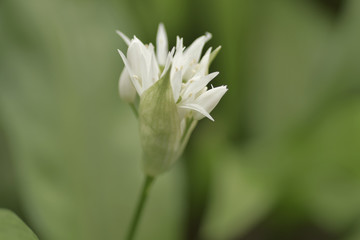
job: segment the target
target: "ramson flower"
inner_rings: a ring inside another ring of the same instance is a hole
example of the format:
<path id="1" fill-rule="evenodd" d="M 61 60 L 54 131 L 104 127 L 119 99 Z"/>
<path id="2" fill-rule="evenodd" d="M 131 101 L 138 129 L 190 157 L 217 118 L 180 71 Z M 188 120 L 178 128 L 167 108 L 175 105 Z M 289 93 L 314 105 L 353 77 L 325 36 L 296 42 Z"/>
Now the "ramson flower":
<path id="1" fill-rule="evenodd" d="M 201 53 L 206 42 L 211 38 L 211 34 L 207 33 L 197 39 L 187 48 L 183 46 L 183 38 L 177 37 L 176 46 L 169 52 L 167 35 L 164 26 L 160 24 L 158 30 L 156 42 L 156 53 L 153 44 L 144 44 L 134 36 L 131 40 L 121 32 L 117 31 L 128 46 L 126 55 L 118 49 L 125 66 L 119 78 L 119 92 L 122 99 L 135 106 L 139 114 L 140 134 L 144 157 L 144 172 L 150 176 L 155 176 L 169 169 L 182 153 L 193 130 L 199 120 L 205 117 L 214 120 L 210 114 L 227 90 L 226 86 L 208 88 L 209 82 L 217 76 L 218 72 L 209 73 L 209 66 L 221 47 L 219 47 L 213 51 L 210 47 L 201 58 Z"/>

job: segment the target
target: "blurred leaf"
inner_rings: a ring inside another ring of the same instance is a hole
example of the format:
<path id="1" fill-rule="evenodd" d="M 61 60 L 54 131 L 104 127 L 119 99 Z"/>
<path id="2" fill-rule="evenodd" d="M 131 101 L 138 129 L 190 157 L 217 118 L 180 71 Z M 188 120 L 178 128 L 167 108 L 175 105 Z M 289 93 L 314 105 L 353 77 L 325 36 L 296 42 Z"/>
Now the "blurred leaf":
<path id="1" fill-rule="evenodd" d="M 0 197 L 0 206 L 10 209 L 18 213 L 21 213 L 21 210 L 19 197 L 17 180 L 12 159 L 10 155 L 10 152 L 8 148 L 8 144 L 6 134 L 6 130 L 2 128 L 1 119 L 2 119 L 0 116 Z"/>
<path id="2" fill-rule="evenodd" d="M 258 213 L 248 214 L 244 213 L 241 204 L 246 202 L 240 189 L 248 189 L 240 183 L 250 182 L 249 189 L 255 190 L 259 187 L 245 179 L 252 171 L 260 182 L 267 183 L 268 191 L 280 196 L 278 205 L 292 205 L 291 218 L 298 218 L 296 211 L 305 210 L 304 216 L 310 215 L 315 223 L 331 232 L 341 232 L 356 219 L 359 199 L 357 190 L 359 182 L 355 177 L 357 173 L 350 175 L 341 174 L 343 164 L 359 169 L 355 160 L 359 158 L 355 145 L 360 141 L 356 123 L 359 106 L 348 99 L 355 95 L 358 83 L 358 68 L 354 67 L 360 55 L 353 46 L 359 32 L 354 29 L 359 23 L 353 23 L 354 28 L 346 29 L 357 14 L 350 5 L 351 13 L 346 10 L 343 24 L 332 29 L 329 20 L 309 4 L 291 1 L 273 1 L 264 3 L 264 7 L 258 7 L 255 23 L 249 22 L 254 30 L 249 34 L 253 41 L 248 45 L 252 54 L 249 58 L 247 77 L 249 82 L 248 95 L 248 121 L 252 138 L 241 147 L 245 150 L 230 150 L 234 155 L 223 154 L 217 157 L 223 159 L 215 171 L 217 176 L 215 182 L 219 185 L 211 205 L 209 218 L 204 230 L 206 235 L 219 239 L 227 239 L 237 233 L 241 234 L 249 227 L 264 216 L 272 198 L 266 199 L 270 202 L 252 202 L 254 206 L 248 206 L 247 210 L 260 209 Z M 327 122 L 325 115 L 330 118 L 335 101 L 342 101 L 344 110 L 336 114 L 337 120 L 328 119 L 328 127 L 320 132 L 308 126 L 317 121 Z M 244 124 L 237 115 L 239 108 L 234 109 L 234 105 L 230 104 L 232 120 L 238 124 Z M 237 24 L 239 17 L 232 15 L 230 9 L 224 19 Z M 238 102 L 239 93 L 236 85 L 231 102 Z M 237 69 L 241 69 L 240 62 L 233 57 L 233 64 L 238 64 Z M 317 132 L 325 137 L 312 139 Z M 236 182 L 239 189 L 230 186 Z M 240 30 L 232 33 L 235 38 Z M 229 123 L 228 127 L 239 129 Z M 260 190 L 260 194 L 265 194 L 265 189 Z M 245 216 L 245 220 L 235 220 Z M 234 55 L 240 53 L 233 49 Z M 229 29 L 223 29 L 229 34 Z"/>
<path id="3" fill-rule="evenodd" d="M 212 192 L 210 196 L 210 206 L 202 233 L 205 239 L 231 239 L 239 234 L 243 234 L 261 219 L 271 208 L 278 194 L 275 187 L 275 183 L 270 181 L 266 182 L 251 165 L 242 163 L 239 160 L 247 157 L 236 149 L 231 149 L 227 148 L 218 153 L 212 152 L 210 160 L 213 164 L 214 175 Z"/>
<path id="4" fill-rule="evenodd" d="M 13 213 L 8 210 L 2 209 L 0 209 L 0 239 L 9 240 L 36 240 L 38 239 L 32 231 Z"/>
<path id="5" fill-rule="evenodd" d="M 297 218 L 300 211 L 313 223 L 331 232 L 353 232 L 356 240 L 357 217 L 359 213 L 358 142 L 360 72 L 359 21 L 360 2 L 356 0 L 345 1 L 344 8 L 335 22 L 322 12 L 313 1 L 267 0 L 184 1 L 172 0 L 98 2 L 94 0 L 86 1 L 0 0 L 0 97 L 1 139 L 5 144 L 1 146 L 1 172 L 14 168 L 14 174 L 2 175 L 2 179 L 13 179 L 18 176 L 20 196 L 31 224 L 44 239 L 118 239 L 123 236 L 129 222 L 141 183 L 140 146 L 136 121 L 128 107 L 117 97 L 117 80 L 123 66 L 115 48 L 125 49 L 125 45 L 113 30 L 118 29 L 130 36 L 136 34 L 145 42 L 154 41 L 158 22 L 163 21 L 167 27 L 170 43 L 174 43 L 175 35 L 185 36 L 185 43 L 206 31 L 213 32 L 214 38 L 209 45 L 223 47 L 212 68 L 222 73 L 213 84 L 222 83 L 229 85 L 229 92 L 213 113 L 217 123 L 201 121 L 192 138 L 187 152 L 188 216 L 186 224 L 200 232 L 201 236 L 211 239 L 225 239 L 244 234 L 264 218 L 275 205 L 291 209 L 286 217 Z M 139 239 L 181 239 L 184 212 L 182 177 L 177 165 L 174 170 L 157 179 L 139 230 Z M 2 183 L 1 196 L 4 203 L 16 197 L 12 184 Z"/>
<path id="6" fill-rule="evenodd" d="M 302 159 L 302 163 L 298 165 L 299 174 L 306 175 L 306 177 L 300 177 L 297 188 L 298 198 L 305 200 L 310 212 L 319 225 L 324 227 L 330 231 L 335 231 L 340 232 L 344 231 L 360 218 L 360 153 L 358 150 L 360 139 L 360 98 L 354 98 L 337 104 L 333 112 L 325 115 L 323 119 L 314 126 L 312 133 L 303 140 L 303 149 L 299 152 L 294 154 Z"/>
<path id="7" fill-rule="evenodd" d="M 323 55 L 327 50 L 327 43 L 330 32 L 330 24 L 322 14 L 318 12 L 309 4 L 299 1 L 280 1 L 268 2 L 258 11 L 262 12 L 255 38 L 256 42 L 253 46 L 253 54 L 250 58 L 253 63 L 250 67 L 249 90 L 249 120 L 251 132 L 257 137 L 272 139 L 286 135 L 303 122 L 306 117 L 313 112 L 314 108 L 321 99 L 324 90 L 318 86 L 329 85 L 328 79 L 316 79 L 317 73 L 324 63 Z"/>

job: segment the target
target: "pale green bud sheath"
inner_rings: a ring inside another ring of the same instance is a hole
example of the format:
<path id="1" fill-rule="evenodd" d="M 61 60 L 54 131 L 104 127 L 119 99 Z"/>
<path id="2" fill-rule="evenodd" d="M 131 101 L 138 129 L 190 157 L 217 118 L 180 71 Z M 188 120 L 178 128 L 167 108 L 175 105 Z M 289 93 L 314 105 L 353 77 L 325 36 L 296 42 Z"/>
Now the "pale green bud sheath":
<path id="1" fill-rule="evenodd" d="M 143 151 L 143 161 L 145 173 L 150 176 L 155 176 L 169 169 L 176 160 L 178 150 L 181 137 L 180 120 L 170 83 L 170 71 L 166 71 L 168 72 L 158 81 L 141 95 L 139 109 L 140 138 Z"/>
<path id="2" fill-rule="evenodd" d="M 119 96 L 130 105 L 139 119 L 139 129 L 142 152 L 144 183 L 126 240 L 133 240 L 142 212 L 144 208 L 150 187 L 155 178 L 170 169 L 180 157 L 187 144 L 189 139 L 199 120 L 205 117 L 214 121 L 210 114 L 227 91 L 225 86 L 207 88 L 211 81 L 217 76 L 218 72 L 209 73 L 209 66 L 221 48 L 217 47 L 213 52 L 211 46 L 201 58 L 204 46 L 212 37 L 210 33 L 206 33 L 198 38 L 188 47 L 184 47 L 182 38 L 176 37 L 176 46 L 169 51 L 165 26 L 161 23 L 158 29 L 156 41 L 156 50 L 152 43 L 144 44 L 135 36 L 131 39 L 118 30 L 117 34 L 121 37 L 128 47 L 126 55 L 122 51 L 118 50 L 125 66 L 120 76 L 119 83 Z"/>

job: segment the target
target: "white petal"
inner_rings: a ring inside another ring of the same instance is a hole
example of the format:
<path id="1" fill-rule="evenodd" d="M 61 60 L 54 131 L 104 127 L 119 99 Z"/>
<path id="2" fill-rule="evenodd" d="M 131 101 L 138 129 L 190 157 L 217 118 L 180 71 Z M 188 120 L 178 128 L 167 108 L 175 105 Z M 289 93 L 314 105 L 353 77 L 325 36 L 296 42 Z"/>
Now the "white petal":
<path id="1" fill-rule="evenodd" d="M 214 88 L 213 88 L 207 91 L 201 95 L 196 99 L 196 103 L 200 105 L 204 108 L 206 112 L 210 113 L 215 107 L 226 92 L 228 90 L 226 86 L 222 86 Z M 195 114 L 194 117 L 195 119 L 199 120 L 204 117 L 199 114 Z M 207 115 L 202 114 L 205 116 Z"/>
<path id="2" fill-rule="evenodd" d="M 141 68 L 142 87 L 144 91 L 152 85 L 156 79 L 153 79 L 154 72 L 155 74 L 157 70 L 157 63 L 155 59 L 154 48 L 154 47 L 151 43 L 148 45 L 142 45 L 141 48 L 142 56 L 142 60 L 140 60 L 139 64 Z"/>
<path id="3" fill-rule="evenodd" d="M 159 64 L 164 66 L 165 64 L 168 51 L 168 41 L 167 36 L 164 25 L 161 23 L 160 23 L 158 28 L 157 37 L 157 43 L 156 47 L 157 57 Z"/>
<path id="4" fill-rule="evenodd" d="M 144 83 L 143 87 L 143 91 L 147 90 L 150 87 L 158 80 L 159 75 L 159 71 L 155 56 L 153 53 L 152 55 L 149 66 L 147 80 L 142 82 Z"/>
<path id="5" fill-rule="evenodd" d="M 133 85 L 126 67 L 125 67 L 122 72 L 119 79 L 119 91 L 120 97 L 124 100 L 129 103 L 133 103 L 136 97 L 136 90 Z"/>
<path id="6" fill-rule="evenodd" d="M 150 43 L 148 48 L 150 55 L 150 62 L 151 64 L 147 67 L 152 68 L 151 73 L 152 71 L 151 77 L 156 79 L 157 81 L 159 76 L 160 71 L 158 62 L 156 58 L 156 56 L 154 50 L 154 46 Z"/>
<path id="7" fill-rule="evenodd" d="M 118 30 L 116 30 L 116 33 L 123 39 L 125 43 L 129 46 L 131 41 L 130 40 L 127 36 L 120 31 Z"/>
<path id="8" fill-rule="evenodd" d="M 135 88 L 139 95 L 141 95 L 142 91 L 141 86 L 138 80 L 134 76 L 134 74 L 127 59 L 123 53 L 118 48 L 118 51 L 122 59 L 130 77 Z"/>
<path id="9" fill-rule="evenodd" d="M 176 47 L 176 51 L 174 56 L 173 59 L 172 63 L 171 76 L 173 76 L 176 70 L 184 70 L 183 67 L 183 39 L 178 36 L 177 35 Z M 183 74 L 183 71 L 182 72 Z"/>
<path id="10" fill-rule="evenodd" d="M 160 77 L 161 78 L 166 74 L 169 69 L 171 65 L 173 60 L 173 56 L 175 49 L 174 47 L 168 54 L 167 57 L 164 69 Z"/>
<path id="11" fill-rule="evenodd" d="M 212 37 L 210 33 L 206 33 L 206 34 L 198 38 L 185 50 L 184 55 L 185 53 L 190 60 L 191 61 L 193 60 L 197 62 L 199 61 L 202 50 L 206 42 Z"/>
<path id="12" fill-rule="evenodd" d="M 136 38 L 134 38 L 131 42 L 127 51 L 127 58 L 133 72 L 133 74 L 134 74 L 140 77 L 143 75 L 143 65 L 146 64 L 144 57 L 143 50 L 143 45 L 141 41 L 140 41 Z"/>
<path id="13" fill-rule="evenodd" d="M 177 35 L 176 48 L 176 52 L 179 53 L 177 52 L 182 52 L 184 50 L 183 47 L 183 38 L 181 38 L 178 36 Z"/>
<path id="14" fill-rule="evenodd" d="M 176 70 L 178 71 L 175 71 L 174 75 L 171 79 L 171 84 L 173 91 L 173 95 L 176 103 L 179 97 L 181 88 L 182 80 L 182 74 L 181 70 Z"/>
<path id="15" fill-rule="evenodd" d="M 219 72 L 215 72 L 213 73 L 212 73 L 202 77 L 198 76 L 196 76 L 188 81 L 189 86 L 188 87 L 184 93 L 184 97 L 185 96 L 191 93 L 195 95 L 196 94 L 205 87 L 207 86 L 207 84 L 219 74 Z"/>
<path id="16" fill-rule="evenodd" d="M 178 107 L 183 108 L 194 110 L 196 111 L 196 113 L 194 113 L 195 120 L 196 119 L 198 120 L 204 117 L 205 116 L 211 120 L 214 121 L 214 120 L 210 115 L 201 105 L 192 103 L 193 104 L 189 103 L 190 104 L 185 104 Z M 201 118 L 198 118 L 198 115 L 202 116 L 201 117 Z"/>
<path id="17" fill-rule="evenodd" d="M 186 49 L 185 50 L 182 58 L 182 62 L 181 64 L 183 67 L 184 80 L 186 81 L 193 77 L 193 76 L 199 72 L 201 66 L 199 64 L 199 60 L 205 43 L 211 38 L 211 34 L 207 32 L 207 34 L 202 36 L 198 38 Z M 207 72 L 203 70 L 202 70 L 202 72 Z"/>
<path id="18" fill-rule="evenodd" d="M 133 72 L 133 75 L 130 74 L 131 77 L 137 79 L 140 84 L 141 88 L 140 92 L 138 91 L 139 95 L 152 84 L 152 78 L 149 74 L 149 71 L 152 64 L 151 63 L 152 54 L 154 54 L 154 48 L 152 44 L 146 46 L 138 39 L 134 35 L 134 39 L 132 40 L 128 49 L 127 56 L 128 61 Z"/>
<path id="19" fill-rule="evenodd" d="M 202 58 L 199 64 L 199 68 L 197 72 L 197 74 L 199 74 L 204 75 L 208 73 L 209 64 L 211 51 L 212 49 L 212 47 L 210 47 L 206 52 Z"/>
<path id="20" fill-rule="evenodd" d="M 178 36 L 177 35 L 176 48 L 176 52 L 174 56 L 174 62 L 173 66 L 174 64 L 177 66 L 174 66 L 180 68 L 181 62 L 182 60 L 184 47 L 183 46 L 183 39 Z"/>
<path id="21" fill-rule="evenodd" d="M 205 33 L 206 41 L 206 42 L 210 40 L 212 38 L 212 34 L 208 32 Z"/>
<path id="22" fill-rule="evenodd" d="M 152 57 L 152 55 L 155 55 L 154 47 L 152 43 L 147 44 L 149 45 L 144 45 L 143 44 L 142 49 L 145 59 L 146 63 L 149 63 Z"/>

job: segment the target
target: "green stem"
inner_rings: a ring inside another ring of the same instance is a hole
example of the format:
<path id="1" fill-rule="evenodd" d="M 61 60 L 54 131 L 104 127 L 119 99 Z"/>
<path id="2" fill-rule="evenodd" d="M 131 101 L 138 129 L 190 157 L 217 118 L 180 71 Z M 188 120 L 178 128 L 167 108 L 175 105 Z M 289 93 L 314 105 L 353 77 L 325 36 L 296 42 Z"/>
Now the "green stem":
<path id="1" fill-rule="evenodd" d="M 132 220 L 129 230 L 126 240 L 133 240 L 136 232 L 137 227 L 147 199 L 148 193 L 150 189 L 151 185 L 155 178 L 151 176 L 146 176 L 146 179 L 145 177 L 144 182 L 140 197 L 138 201 L 137 207 Z"/>

